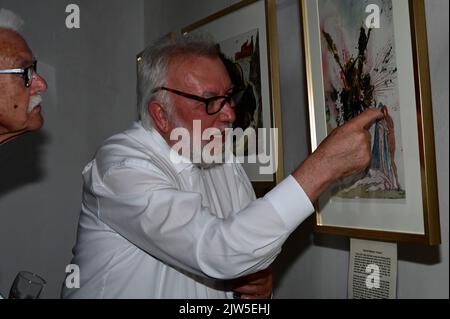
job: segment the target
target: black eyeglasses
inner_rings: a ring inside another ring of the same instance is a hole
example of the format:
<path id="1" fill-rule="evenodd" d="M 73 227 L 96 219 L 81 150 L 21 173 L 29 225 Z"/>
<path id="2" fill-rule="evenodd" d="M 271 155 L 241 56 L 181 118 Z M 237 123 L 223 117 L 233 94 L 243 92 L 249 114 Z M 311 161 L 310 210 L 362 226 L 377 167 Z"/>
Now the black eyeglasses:
<path id="1" fill-rule="evenodd" d="M 199 96 L 172 89 L 165 87 L 158 87 L 151 92 L 154 93 L 164 90 L 183 97 L 193 100 L 201 102 L 205 104 L 206 113 L 209 115 L 214 115 L 221 111 L 224 106 L 228 103 L 232 108 L 236 105 L 241 101 L 244 91 L 243 89 L 235 89 L 229 94 L 222 96 L 217 96 L 206 98 Z"/>
<path id="2" fill-rule="evenodd" d="M 0 74 L 17 74 L 21 75 L 25 82 L 25 87 L 29 88 L 31 86 L 33 79 L 33 75 L 38 72 L 37 71 L 37 60 L 33 61 L 31 65 L 25 68 L 7 69 L 0 69 Z"/>

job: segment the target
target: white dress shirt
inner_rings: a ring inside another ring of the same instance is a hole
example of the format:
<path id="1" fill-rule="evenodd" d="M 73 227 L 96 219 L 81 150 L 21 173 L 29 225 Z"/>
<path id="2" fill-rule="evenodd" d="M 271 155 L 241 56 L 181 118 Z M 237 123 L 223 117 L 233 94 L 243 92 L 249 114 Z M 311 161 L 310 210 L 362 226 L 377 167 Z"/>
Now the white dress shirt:
<path id="1" fill-rule="evenodd" d="M 263 198 L 256 200 L 251 184 L 240 164 L 225 164 L 206 169 L 199 168 L 191 163 L 174 164 L 170 159 L 170 147 L 156 130 L 146 131 L 140 123 L 135 123 L 130 129 L 107 140 L 83 172 L 84 186 L 77 241 L 72 262 L 80 267 L 80 289 L 63 288 L 62 298 L 233 298 L 229 279 L 240 277 L 267 268 L 281 251 L 282 245 L 292 231 L 314 211 L 312 204 L 298 183 L 291 175 Z"/>

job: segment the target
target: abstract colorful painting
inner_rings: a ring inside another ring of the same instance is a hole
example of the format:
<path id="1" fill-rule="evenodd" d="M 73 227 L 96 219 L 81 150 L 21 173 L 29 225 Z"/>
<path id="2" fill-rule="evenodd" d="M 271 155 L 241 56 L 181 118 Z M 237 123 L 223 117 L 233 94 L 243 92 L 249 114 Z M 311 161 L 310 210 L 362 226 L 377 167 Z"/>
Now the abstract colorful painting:
<path id="1" fill-rule="evenodd" d="M 400 110 L 398 81 L 397 77 L 396 50 L 394 40 L 394 30 L 392 14 L 392 0 L 339 0 L 318 0 L 321 41 L 321 53 L 328 133 L 370 108 L 383 108 L 386 118 L 374 124 L 370 131 L 372 136 L 372 159 L 370 167 L 362 174 L 344 179 L 336 184 L 335 196 L 346 198 L 404 199 L 406 195 L 404 188 L 405 184 L 402 141 L 400 122 Z M 376 5 L 380 10 L 380 24 L 382 28 L 367 28 L 366 21 L 368 14 L 365 9 L 369 5 Z"/>

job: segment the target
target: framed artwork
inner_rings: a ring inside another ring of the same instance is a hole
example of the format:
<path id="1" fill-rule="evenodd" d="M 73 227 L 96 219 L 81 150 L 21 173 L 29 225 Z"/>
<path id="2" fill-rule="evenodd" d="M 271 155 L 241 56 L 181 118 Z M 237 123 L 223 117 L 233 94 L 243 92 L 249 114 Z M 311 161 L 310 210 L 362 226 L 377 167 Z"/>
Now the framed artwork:
<path id="1" fill-rule="evenodd" d="M 283 155 L 278 60 L 276 13 L 275 0 L 247 0 L 240 2 L 182 29 L 183 33 L 199 32 L 211 35 L 220 48 L 232 81 L 236 85 L 244 87 L 245 91 L 242 101 L 235 107 L 236 119 L 233 128 L 242 128 L 244 133 L 255 134 L 257 143 L 254 149 L 248 146 L 248 139 L 244 135 L 235 139 L 234 146 L 235 153 L 240 150 L 245 156 L 241 162 L 254 187 L 257 197 L 262 196 L 284 178 L 283 173 Z"/>
<path id="2" fill-rule="evenodd" d="M 440 243 L 440 228 L 438 206 L 432 113 L 424 4 L 422 0 L 301 0 L 303 22 L 309 108 L 311 143 L 313 152 L 330 132 L 369 108 L 385 108 L 385 119 L 377 122 L 370 129 L 372 140 L 372 159 L 369 168 L 361 174 L 343 179 L 335 183 L 316 202 L 316 231 L 348 236 L 387 241 L 402 241 L 434 245 Z"/>

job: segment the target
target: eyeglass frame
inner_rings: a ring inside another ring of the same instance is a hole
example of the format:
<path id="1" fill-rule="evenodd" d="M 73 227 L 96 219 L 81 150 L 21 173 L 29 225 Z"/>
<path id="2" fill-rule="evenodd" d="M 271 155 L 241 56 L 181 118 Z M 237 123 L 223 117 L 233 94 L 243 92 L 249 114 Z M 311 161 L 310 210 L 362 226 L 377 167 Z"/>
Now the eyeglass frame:
<path id="1" fill-rule="evenodd" d="M 20 74 L 24 80 L 25 82 L 25 87 L 28 88 L 32 85 L 33 79 L 33 75 L 38 73 L 37 72 L 37 60 L 33 60 L 32 64 L 29 66 L 24 68 L 6 69 L 0 69 L 0 74 Z"/>
<path id="2" fill-rule="evenodd" d="M 244 93 L 244 88 L 233 88 L 232 94 L 221 96 L 214 96 L 209 98 L 205 98 L 200 96 L 184 92 L 178 90 L 165 87 L 161 86 L 156 88 L 152 90 L 152 94 L 156 93 L 160 91 L 167 91 L 174 94 L 193 100 L 201 102 L 205 104 L 205 110 L 208 115 L 214 115 L 220 112 L 224 108 L 227 103 L 233 108 L 235 107 L 235 102 L 231 99 L 238 93 Z M 208 107 L 211 103 L 221 99 L 223 99 L 218 110 L 214 112 L 208 112 Z"/>

